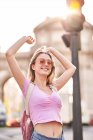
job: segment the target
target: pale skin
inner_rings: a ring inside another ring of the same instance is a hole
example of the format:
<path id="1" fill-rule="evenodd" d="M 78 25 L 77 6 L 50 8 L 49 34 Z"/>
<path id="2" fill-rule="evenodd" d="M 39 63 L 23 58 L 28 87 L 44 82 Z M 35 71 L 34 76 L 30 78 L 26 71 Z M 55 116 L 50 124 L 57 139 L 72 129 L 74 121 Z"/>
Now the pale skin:
<path id="1" fill-rule="evenodd" d="M 23 36 L 23 37 L 19 39 L 16 43 L 9 48 L 6 53 L 6 58 L 7 60 L 12 73 L 19 86 L 21 90 L 23 89 L 24 81 L 25 81 L 25 77 L 20 68 L 15 58 L 15 55 L 20 48 L 21 48 L 24 43 L 32 44 L 34 43 L 34 39 L 30 36 Z M 35 79 L 34 83 L 38 85 L 39 87 L 40 88 L 46 92 L 46 94 L 51 94 L 52 90 L 46 84 L 47 75 L 50 73 L 51 69 L 52 68 L 48 66 L 47 61 L 51 58 L 46 54 L 43 54 L 39 55 L 35 64 L 34 63 L 32 67 L 35 71 Z M 49 46 L 48 51 L 51 53 L 59 60 L 65 69 L 64 73 L 57 79 L 54 82 L 53 80 L 53 85 L 59 90 L 64 86 L 73 75 L 76 69 L 76 67 L 66 58 L 58 51 L 54 48 Z M 56 122 L 57 121 L 53 121 L 53 122 L 44 123 L 42 124 L 38 124 L 35 126 L 35 130 L 40 133 L 45 135 L 49 137 L 57 137 L 61 134 L 62 130 L 62 126 L 61 124 Z M 42 66 L 38 64 L 38 60 L 42 58 L 44 58 L 46 61 L 46 63 Z"/>

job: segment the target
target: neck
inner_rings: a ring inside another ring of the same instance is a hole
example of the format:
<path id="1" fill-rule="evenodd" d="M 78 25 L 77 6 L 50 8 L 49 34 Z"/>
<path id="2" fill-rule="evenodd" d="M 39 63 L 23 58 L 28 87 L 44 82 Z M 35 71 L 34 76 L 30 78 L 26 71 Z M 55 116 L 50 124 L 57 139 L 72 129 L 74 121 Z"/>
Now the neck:
<path id="1" fill-rule="evenodd" d="M 36 74 L 34 83 L 42 87 L 46 86 L 47 85 L 46 81 L 47 83 L 47 77 L 43 76 L 39 76 L 37 75 Z"/>

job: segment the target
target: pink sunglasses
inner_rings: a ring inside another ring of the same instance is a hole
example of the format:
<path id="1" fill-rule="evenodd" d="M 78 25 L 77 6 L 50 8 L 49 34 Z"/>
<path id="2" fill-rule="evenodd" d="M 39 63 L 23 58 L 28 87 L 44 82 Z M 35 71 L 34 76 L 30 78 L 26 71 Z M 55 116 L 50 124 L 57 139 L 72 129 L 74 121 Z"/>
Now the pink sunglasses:
<path id="1" fill-rule="evenodd" d="M 45 65 L 47 62 L 47 65 L 52 67 L 53 65 L 53 64 L 52 60 L 48 60 L 41 58 L 43 59 L 38 59 L 37 62 L 39 62 L 40 65 Z"/>

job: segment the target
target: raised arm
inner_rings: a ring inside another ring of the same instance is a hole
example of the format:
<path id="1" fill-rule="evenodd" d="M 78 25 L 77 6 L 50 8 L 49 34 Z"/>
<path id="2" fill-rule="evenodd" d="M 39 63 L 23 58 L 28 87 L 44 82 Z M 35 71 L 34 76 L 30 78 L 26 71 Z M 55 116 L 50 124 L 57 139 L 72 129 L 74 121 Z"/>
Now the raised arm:
<path id="1" fill-rule="evenodd" d="M 51 53 L 59 60 L 65 69 L 64 73 L 57 79 L 54 81 L 53 82 L 53 83 L 56 87 L 58 90 L 62 88 L 68 81 L 73 75 L 76 69 L 76 67 L 66 58 L 58 51 L 54 48 L 52 47 L 50 47 L 48 48 Z"/>
<path id="2" fill-rule="evenodd" d="M 14 44 L 6 51 L 6 58 L 9 65 L 11 71 L 14 77 L 22 91 L 23 87 L 23 86 L 25 78 L 17 62 L 15 58 L 15 55 L 17 52 L 21 47 L 24 43 L 32 44 L 34 41 L 34 39 L 30 36 L 26 36 L 28 37 L 24 36 L 21 38 Z"/>

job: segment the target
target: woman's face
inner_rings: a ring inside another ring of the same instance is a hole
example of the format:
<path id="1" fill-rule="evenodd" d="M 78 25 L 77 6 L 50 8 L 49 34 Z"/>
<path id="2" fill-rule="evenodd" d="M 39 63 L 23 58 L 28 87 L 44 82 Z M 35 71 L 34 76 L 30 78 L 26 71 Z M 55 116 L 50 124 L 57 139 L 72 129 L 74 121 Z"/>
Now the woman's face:
<path id="1" fill-rule="evenodd" d="M 41 53 L 43 54 L 40 54 L 37 58 L 36 57 L 35 64 L 33 64 L 32 68 L 35 72 L 36 73 L 41 75 L 48 76 L 50 74 L 53 64 L 53 63 L 49 55 L 47 54 Z"/>

